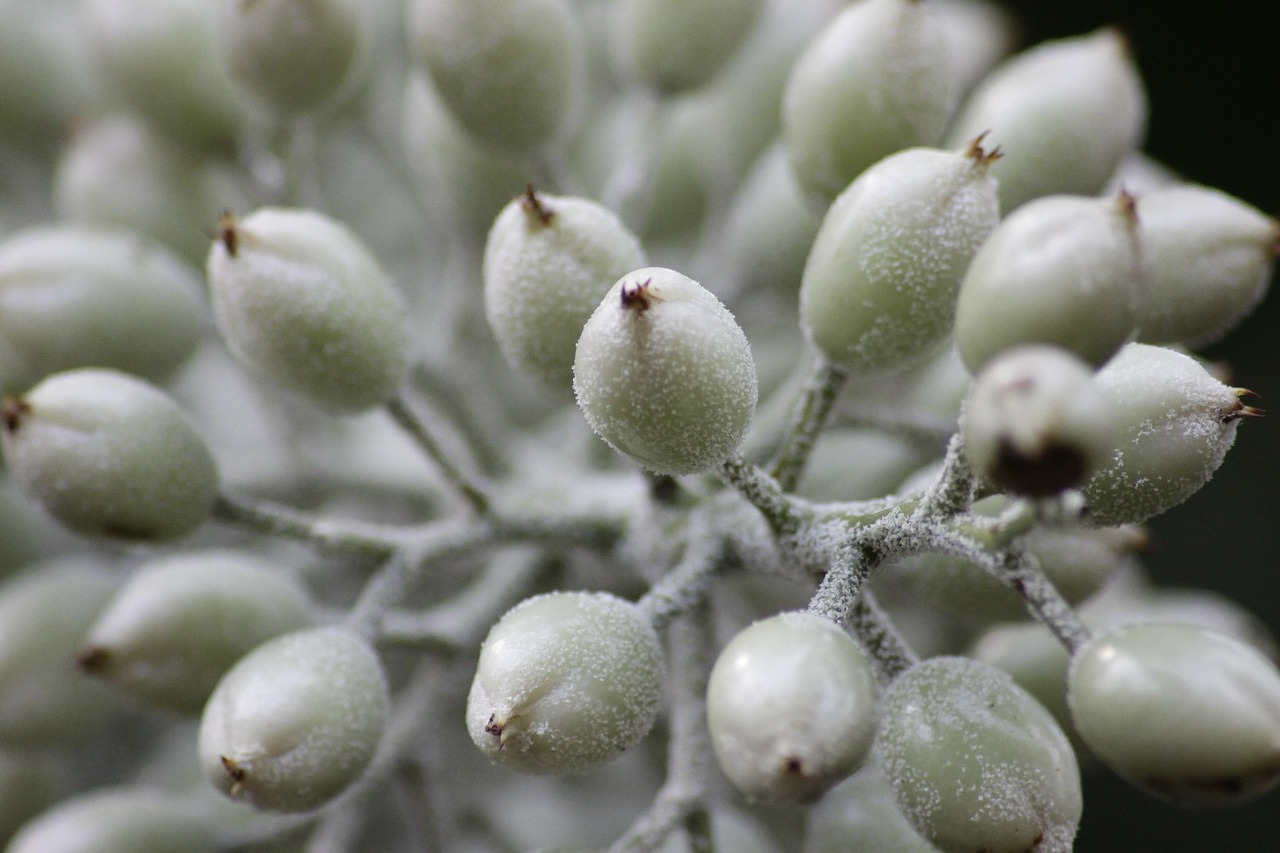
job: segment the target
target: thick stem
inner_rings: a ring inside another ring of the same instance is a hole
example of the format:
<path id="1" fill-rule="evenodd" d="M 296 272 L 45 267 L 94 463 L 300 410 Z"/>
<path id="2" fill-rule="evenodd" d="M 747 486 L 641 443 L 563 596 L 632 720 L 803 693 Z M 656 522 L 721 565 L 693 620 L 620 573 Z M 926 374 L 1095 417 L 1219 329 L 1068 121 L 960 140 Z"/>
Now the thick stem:
<path id="1" fill-rule="evenodd" d="M 817 438 L 848 376 L 847 370 L 819 355 L 813 366 L 813 373 L 807 381 L 795 406 L 782 443 L 768 469 L 783 491 L 790 492 L 796 488 Z"/>
<path id="2" fill-rule="evenodd" d="M 424 420 L 415 413 L 402 397 L 395 397 L 385 402 L 384 407 L 395 421 L 437 466 L 448 483 L 471 507 L 479 516 L 488 513 L 491 502 L 486 492 L 473 477 L 466 473 L 451 459 Z"/>
<path id="3" fill-rule="evenodd" d="M 851 546 L 845 546 L 840 548 L 807 607 L 809 612 L 822 616 L 841 626 L 848 624 L 873 562 L 873 555 L 864 550 Z"/>
<path id="4" fill-rule="evenodd" d="M 763 514 L 777 536 L 791 536 L 798 532 L 807 520 L 808 513 L 802 512 L 800 502 L 785 494 L 779 483 L 757 466 L 748 463 L 740 456 L 734 456 L 724 462 L 719 472 L 721 479 L 734 488 Z"/>

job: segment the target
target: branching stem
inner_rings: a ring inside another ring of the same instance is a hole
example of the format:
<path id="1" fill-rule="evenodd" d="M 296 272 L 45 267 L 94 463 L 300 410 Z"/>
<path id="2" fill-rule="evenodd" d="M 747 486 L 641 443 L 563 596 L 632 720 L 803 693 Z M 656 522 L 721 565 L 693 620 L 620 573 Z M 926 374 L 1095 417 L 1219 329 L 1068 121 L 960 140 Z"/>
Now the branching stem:
<path id="1" fill-rule="evenodd" d="M 847 370 L 819 355 L 813 366 L 813 372 L 806 383 L 794 408 L 781 446 L 768 467 L 770 475 L 775 478 L 783 491 L 789 492 L 794 490 L 799 481 L 817 438 L 848 376 Z"/>

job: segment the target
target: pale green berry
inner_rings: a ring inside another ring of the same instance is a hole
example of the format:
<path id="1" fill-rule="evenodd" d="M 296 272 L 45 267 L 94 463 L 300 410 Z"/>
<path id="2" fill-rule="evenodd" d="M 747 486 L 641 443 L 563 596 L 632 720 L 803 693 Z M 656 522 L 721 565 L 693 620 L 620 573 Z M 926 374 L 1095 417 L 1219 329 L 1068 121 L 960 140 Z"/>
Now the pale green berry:
<path id="1" fill-rule="evenodd" d="M 1280 251 L 1280 223 L 1241 201 L 1219 191 L 1205 187 L 1184 184 L 1153 191 L 1137 198 L 1137 216 L 1142 240 L 1146 287 L 1138 316 L 1139 339 L 1148 343 L 1181 343 L 1193 348 L 1207 345 L 1220 340 L 1264 298 L 1276 256 Z"/>
<path id="2" fill-rule="evenodd" d="M 73 117 L 88 106 L 91 85 L 79 26 L 67 26 L 67 21 L 79 15 L 79 0 L 70 3 L 28 2 L 24 0 L 8 0 L 3 5 L 4 26 L 0 28 L 0 137 L 11 143 L 47 145 L 63 132 Z"/>
<path id="3" fill-rule="evenodd" d="M 360 777 L 374 756 L 386 725 L 390 702 L 387 682 L 377 655 L 361 637 L 343 627 L 324 627 L 289 633 L 270 640 L 240 659 L 221 679 L 205 706 L 199 729 L 199 760 L 206 777 L 228 796 L 265 811 L 302 812 L 318 808 L 345 791 Z"/>
<path id="4" fill-rule="evenodd" d="M 572 395 L 574 353 L 583 327 L 605 293 L 622 275 L 645 265 L 645 253 L 639 241 L 611 211 L 588 199 L 539 194 L 531 186 L 525 195 L 509 203 L 493 224 L 485 248 L 483 268 L 485 315 L 508 365 L 562 397 Z"/>
<path id="5" fill-rule="evenodd" d="M 907 0 L 866 0 L 848 5 L 808 46 L 795 65 L 785 90 L 782 117 L 783 141 L 800 186 L 821 210 L 868 166 L 901 149 L 940 142 L 956 96 L 943 29 L 926 4 Z"/>
<path id="6" fill-rule="evenodd" d="M 1142 282 L 1132 198 L 1123 195 L 1115 199 L 1055 196 L 1035 200 L 1006 217 L 977 252 L 963 277 L 956 305 L 955 334 L 958 350 L 973 375 L 1001 351 L 1026 343 L 1050 343 L 1072 352 L 1095 367 L 1105 362 L 1134 334 Z"/>
<path id="7" fill-rule="evenodd" d="M 854 851 L 873 853 L 936 853 L 937 848 L 922 836 L 900 811 L 888 782 L 878 763 L 870 760 L 855 774 L 830 790 L 807 813 L 803 853 L 850 853 Z"/>
<path id="8" fill-rule="evenodd" d="M 948 60 L 958 93 L 967 93 L 995 66 L 1009 55 L 1016 46 L 1019 38 L 1017 17 L 1007 8 L 984 0 L 928 0 L 928 6 L 941 25 L 947 50 Z"/>
<path id="9" fill-rule="evenodd" d="M 237 660 L 273 636 L 311 626 L 314 619 L 308 594 L 285 570 L 249 553 L 229 551 L 199 551 L 156 559 L 139 566 L 92 625 L 78 655 L 79 667 L 131 697 L 150 705 L 187 714 L 199 713 L 220 678 Z"/>
<path id="10" fill-rule="evenodd" d="M 23 755 L 19 753 L 10 754 L 0 752 L 0 839 L 11 839 L 18 828 L 38 813 L 52 805 L 59 798 L 60 786 L 54 764 L 47 755 Z"/>
<path id="11" fill-rule="evenodd" d="M 938 348 L 951 329 L 957 289 L 974 253 L 996 226 L 998 215 L 995 184 L 987 174 L 992 157 L 975 143 L 961 152 L 919 148 L 895 153 L 867 169 L 844 190 L 828 210 L 806 262 L 800 294 L 801 324 L 810 342 L 830 360 L 857 372 L 876 371 L 920 360 Z"/>
<path id="12" fill-rule="evenodd" d="M 1005 350 L 989 361 L 975 380 L 966 401 L 960 430 L 973 468 L 1012 493 L 1042 498 L 1076 486 L 1105 463 L 1116 442 L 1117 425 L 1108 400 L 1094 381 L 1091 367 L 1070 352 L 1056 347 L 1031 344 Z"/>
<path id="13" fill-rule="evenodd" d="M 63 557 L 37 563 L 0 585 L 0 744 L 11 749 L 61 745 L 81 741 L 105 727 L 117 717 L 121 705 L 108 689 L 74 669 L 74 659 L 86 627 L 106 605 L 118 584 L 99 562 L 87 557 Z"/>
<path id="14" fill-rule="evenodd" d="M 1096 636 L 1074 654 L 1068 676 L 1068 700 L 1076 728 L 1085 742 L 1110 769 L 1143 787 L 1188 805 L 1231 804 L 1257 796 L 1280 780 L 1280 676 L 1273 663 L 1252 648 L 1227 636 L 1193 626 L 1144 624 L 1119 627 Z"/>
<path id="15" fill-rule="evenodd" d="M 693 3 L 682 0 L 624 0 L 616 9 L 615 42 L 622 62 L 631 73 L 643 83 L 665 92 L 693 89 L 705 83 L 718 73 L 746 38 L 760 15 L 763 0 L 705 0 Z"/>
<path id="16" fill-rule="evenodd" d="M 1099 525 L 1140 523 L 1183 502 L 1205 484 L 1221 464 L 1234 441 L 1240 418 L 1258 414 L 1257 410 L 1242 404 L 1240 397 L 1248 392 L 1224 385 L 1191 356 L 1167 348 L 1131 343 L 1096 374 L 1096 381 L 1115 416 L 1119 432 L 1109 460 L 1081 487 L 1090 505 L 1090 520 Z"/>
<path id="17" fill-rule="evenodd" d="M 350 74 L 364 36 L 361 6 L 352 0 L 241 0 L 223 3 L 219 30 L 221 55 L 233 79 L 276 113 L 287 116 L 310 111 L 331 98 Z"/>
<path id="18" fill-rule="evenodd" d="M 218 490 L 218 469 L 202 437 L 183 410 L 164 392 L 138 378 L 112 370 L 85 368 L 52 374 L 19 398 L 7 398 L 0 440 L 9 469 L 25 493 L 65 526 L 80 533 L 139 542 L 173 540 L 192 532 L 208 518 Z"/>
<path id="19" fill-rule="evenodd" d="M 197 147 L 222 148 L 229 146 L 246 121 L 248 109 L 217 55 L 216 5 L 205 0 L 89 0 L 84 6 L 90 54 L 110 96 L 168 136 Z"/>
<path id="20" fill-rule="evenodd" d="M 200 340 L 204 316 L 200 283 L 191 269 L 165 248 L 134 232 L 72 225 L 54 225 L 26 229 L 9 235 L 0 244 L 0 340 L 24 364 L 22 373 L 7 377 L 13 385 L 29 386 L 50 373 L 82 366 L 112 368 L 158 382 L 167 378 L 192 354 Z"/>
<path id="21" fill-rule="evenodd" d="M 585 66 L 584 48 L 575 11 L 566 0 L 411 0 L 406 7 L 406 29 L 411 52 L 420 66 L 427 70 L 449 110 L 469 133 L 486 142 L 508 149 L 525 150 L 547 142 L 564 128 Z"/>
<path id="22" fill-rule="evenodd" d="M 530 598 L 506 613 L 491 629 L 483 644 L 467 702 L 466 725 L 472 740 L 489 759 L 516 770 L 533 773 L 568 773 L 611 760 L 640 740 L 651 729 L 661 700 L 664 668 L 661 644 L 649 619 L 636 605 L 607 593 L 557 592 Z"/>
<path id="23" fill-rule="evenodd" d="M 574 367 L 574 388 L 578 404 L 592 429 L 615 449 L 649 471 L 678 475 L 704 472 L 725 461 L 737 450 L 750 424 L 758 396 L 757 379 L 749 343 L 730 312 L 710 292 L 686 276 L 668 269 L 652 267 L 634 271 L 621 279 L 609 291 L 586 324 L 577 345 Z"/>
<path id="24" fill-rule="evenodd" d="M 923 836 L 947 853 L 1064 853 L 1070 851 L 1082 810 L 1080 779 L 1075 757 L 1063 731 L 1045 709 L 1001 671 L 969 658 L 929 658 L 900 675 L 885 692 L 876 744 L 877 756 L 903 813 Z"/>
<path id="25" fill-rule="evenodd" d="M 78 126 L 62 152 L 53 184 L 55 210 L 59 217 L 100 226 L 113 226 L 139 231 L 163 243 L 193 265 L 202 265 L 209 247 L 209 225 L 220 212 L 239 202 L 243 192 L 212 160 L 165 137 L 141 121 L 129 116 L 114 116 Z"/>
<path id="26" fill-rule="evenodd" d="M 165 853 L 216 853 L 221 849 L 214 828 L 201 821 L 180 797 L 166 791 L 141 787 L 117 787 L 90 791 L 65 800 L 28 822 L 9 842 L 5 853 Z"/>
<path id="27" fill-rule="evenodd" d="M 1101 30 L 1093 34 L 1044 43 L 1018 54 L 994 70 L 971 94 L 947 133 L 950 144 L 957 145 L 977 134 L 990 132 L 989 140 L 1009 155 L 992 168 L 998 184 L 1002 208 L 1006 213 L 1032 199 L 1053 194 L 1094 195 L 1102 190 L 1125 157 L 1138 148 L 1146 128 L 1147 104 L 1141 80 L 1123 37 L 1114 30 Z"/>
<path id="28" fill-rule="evenodd" d="M 787 612 L 757 622 L 740 632 L 721 652 L 712 670 L 707 688 L 707 720 L 713 748 L 722 771 L 748 798 L 773 801 L 810 801 L 853 772 L 865 759 L 874 737 L 879 689 L 876 671 L 868 657 L 846 632 L 827 618 L 806 612 Z"/>
<path id="29" fill-rule="evenodd" d="M 206 263 L 216 326 L 233 354 L 244 364 L 323 409 L 336 413 L 357 413 L 383 404 L 398 392 L 407 365 L 408 337 L 400 301 L 390 279 L 360 240 L 343 225 L 313 210 L 264 208 L 239 221 L 225 216 Z"/>

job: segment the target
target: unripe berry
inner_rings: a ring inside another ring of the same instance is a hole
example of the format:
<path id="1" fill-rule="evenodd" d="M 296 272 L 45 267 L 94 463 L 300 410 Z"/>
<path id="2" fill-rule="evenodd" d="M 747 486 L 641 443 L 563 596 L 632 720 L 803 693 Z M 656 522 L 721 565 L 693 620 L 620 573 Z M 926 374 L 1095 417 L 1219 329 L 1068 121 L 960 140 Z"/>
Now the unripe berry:
<path id="1" fill-rule="evenodd" d="M 1082 808 L 1079 773 L 1074 755 L 1062 730 L 1044 708 L 1001 671 L 966 658 L 933 658 L 920 663 L 897 678 L 885 693 L 876 753 L 903 812 L 921 834 L 946 853 L 1066 853 L 1071 850 Z"/>
<path id="2" fill-rule="evenodd" d="M 990 142 L 1009 154 L 993 167 L 1003 209 L 1007 213 L 1031 199 L 1053 194 L 1094 195 L 1102 190 L 1125 157 L 1138 148 L 1146 128 L 1147 106 L 1141 79 L 1123 38 L 1113 30 L 1100 30 L 1094 34 L 1044 43 L 1015 56 L 997 68 L 973 91 L 948 131 L 949 144 L 958 145 L 977 134 L 990 132 Z"/>
<path id="3" fill-rule="evenodd" d="M 340 223 L 310 210 L 263 208 L 241 221 L 226 216 L 208 257 L 207 272 L 215 320 L 222 337 L 239 361 L 323 409 L 337 413 L 356 413 L 381 405 L 397 393 L 408 358 L 408 339 L 401 306 L 391 281 L 364 245 Z"/>
<path id="4" fill-rule="evenodd" d="M 9 842 L 5 853 L 181 853 L 216 853 L 222 848 L 213 829 L 195 816 L 184 801 L 170 792 L 139 787 L 116 787 L 83 793 L 62 802 L 28 822 Z"/>
<path id="5" fill-rule="evenodd" d="M 507 363 L 561 397 L 572 394 L 573 366 L 578 339 L 583 327 L 605 293 L 621 276 L 644 265 L 646 259 L 640 242 L 612 212 L 589 199 L 551 196 L 535 193 L 531 186 L 524 196 L 509 203 L 494 223 L 485 246 L 483 273 L 486 317 Z"/>
<path id="6" fill-rule="evenodd" d="M 704 472 L 723 462 L 736 451 L 750 424 L 759 391 L 749 343 L 731 314 L 710 292 L 681 273 L 661 268 L 644 268 L 626 275 L 611 288 L 584 327 L 577 346 L 574 367 L 574 388 L 578 403 L 592 429 L 618 451 L 654 473 L 678 475 Z"/>
<path id="7" fill-rule="evenodd" d="M 976 375 L 997 353 L 1023 343 L 1053 344 L 1075 353 L 1095 367 L 1107 361 L 1134 333 L 1140 294 L 1141 274 L 1132 199 L 1124 194 L 1115 200 L 1057 195 L 1037 200 L 1008 215 L 979 249 L 965 273 L 956 304 L 955 333 L 957 346 L 970 372 Z"/>
<path id="8" fill-rule="evenodd" d="M 739 633 L 722 651 L 710 675 L 707 690 L 707 719 L 713 747 L 722 770 L 741 792 L 754 799 L 782 801 L 811 801 L 856 769 L 869 751 L 876 727 L 877 673 L 867 656 L 845 631 L 825 617 L 805 612 L 787 612 L 758 622 Z"/>
<path id="9" fill-rule="evenodd" d="M 1137 209 L 1147 284 L 1138 319 L 1139 339 L 1148 343 L 1181 343 L 1194 348 L 1217 342 L 1254 308 L 1264 296 L 1280 246 L 1280 223 L 1237 199 L 1207 187 L 1180 185 L 1154 191 L 1138 197 Z"/>
<path id="10" fill-rule="evenodd" d="M 895 153 L 867 169 L 831 204 L 806 262 L 800 294 L 801 324 L 808 338 L 827 358 L 856 372 L 875 371 L 919 360 L 936 348 L 951 330 L 957 290 L 970 260 L 998 222 L 995 185 L 987 173 L 991 158 L 976 143 L 961 152 L 919 148 Z"/>
<path id="11" fill-rule="evenodd" d="M 904 0 L 867 0 L 849 5 L 809 45 L 795 65 L 786 88 L 782 111 L 783 141 L 798 181 L 820 210 L 868 166 L 897 151 L 913 146 L 938 144 L 956 97 L 943 31 L 925 4 Z"/>
<path id="12" fill-rule="evenodd" d="M 898 808 L 893 792 L 878 763 L 869 760 L 858 772 L 829 791 L 807 814 L 803 853 L 863 853 L 937 853 L 937 848 L 919 834 Z"/>
<path id="13" fill-rule="evenodd" d="M 25 493 L 66 526 L 77 532 L 135 541 L 163 541 L 185 536 L 206 521 L 218 490 L 217 467 L 204 441 L 183 410 L 167 394 L 139 379 L 116 371 L 85 368 L 50 375 L 21 398 L 7 398 L 0 440 L 8 466 Z"/>
<path id="14" fill-rule="evenodd" d="M 471 739 L 490 759 L 517 770 L 534 773 L 564 773 L 580 770 L 612 759 L 642 738 L 654 723 L 661 697 L 664 668 L 661 644 L 648 618 L 636 605 L 606 593 L 560 592 L 530 598 L 509 611 L 493 626 L 483 644 L 467 703 L 466 720 Z"/>
<path id="15" fill-rule="evenodd" d="M 1095 379 L 1115 417 L 1119 432 L 1109 461 L 1081 487 L 1090 505 L 1090 520 L 1099 525 L 1142 522 L 1169 509 L 1193 495 L 1212 477 L 1233 443 L 1240 418 L 1260 414 L 1239 400 L 1246 391 L 1229 387 L 1210 375 L 1194 358 L 1174 350 L 1132 342 L 1096 374 Z"/>
<path id="16" fill-rule="evenodd" d="M 38 563 L 0 585 L 0 744 L 7 748 L 43 747 L 78 742 L 101 729 L 115 718 L 120 707 L 110 690 L 74 669 L 74 658 L 87 626 L 107 604 L 117 584 L 109 572 L 90 558 L 63 558 Z"/>
<path id="17" fill-rule="evenodd" d="M 89 48 L 109 93 L 161 132 L 184 143 L 206 148 L 228 147 L 247 119 L 247 108 L 216 53 L 216 6 L 206 0 L 92 0 L 84 4 Z"/>
<path id="18" fill-rule="evenodd" d="M 662 91 L 669 92 L 695 88 L 705 83 L 718 73 L 747 36 L 756 22 L 763 4 L 762 0 L 703 0 L 694 4 L 683 0 L 624 0 L 616 11 L 615 38 L 623 63 L 640 81 Z"/>
<path id="19" fill-rule="evenodd" d="M 1108 401 L 1094 381 L 1091 368 L 1071 353 L 1051 346 L 1025 345 L 1001 352 L 977 376 L 967 399 L 961 430 L 973 468 L 1001 487 L 1017 494 L 1042 498 L 1079 485 L 1105 462 L 1115 444 L 1117 426 Z"/>
<path id="20" fill-rule="evenodd" d="M 85 366 L 112 368 L 158 382 L 170 376 L 195 349 L 202 331 L 201 286 L 192 271 L 173 254 L 139 234 L 128 231 L 64 225 L 31 228 L 9 235 L 0 245 L 0 340 L 24 365 L 22 375 L 6 377 L 15 385 L 25 387 L 54 372 Z"/>
<path id="21" fill-rule="evenodd" d="M 363 35 L 360 7 L 350 0 L 254 0 L 254 2 L 224 2 L 220 31 L 221 55 L 233 79 L 273 110 L 284 115 L 303 113 L 321 104 L 337 92 L 353 66 Z"/>
<path id="22" fill-rule="evenodd" d="M 207 551 L 181 554 L 155 560 L 140 566 L 93 624 L 77 657 L 81 668 L 135 698 L 154 706 L 192 715 L 200 711 L 222 674 L 240 658 L 273 636 L 310 626 L 313 619 L 308 593 L 282 569 L 250 554 L 230 551 Z"/>
<path id="23" fill-rule="evenodd" d="M 407 6 L 406 27 L 411 50 L 420 65 L 430 73 L 440 95 L 460 124 L 477 138 L 505 148 L 523 150 L 542 145 L 562 130 L 584 67 L 583 46 L 574 11 L 566 0 L 412 0 Z"/>
<path id="24" fill-rule="evenodd" d="M 232 799 L 240 799 L 263 811 L 310 812 L 339 795 L 358 779 L 373 758 L 386 724 L 389 708 L 388 686 L 378 657 L 362 638 L 341 627 L 324 627 L 286 634 L 264 643 L 239 661 L 222 677 L 204 709 L 199 731 L 199 758 L 206 777 Z"/>
<path id="25" fill-rule="evenodd" d="M 1244 643 L 1192 625 L 1126 625 L 1096 636 L 1075 654 L 1069 671 L 1067 696 L 1076 728 L 1085 742 L 1111 769 L 1138 785 L 1188 805 L 1223 805 L 1256 797 L 1280 780 L 1280 676 L 1273 663 Z"/>

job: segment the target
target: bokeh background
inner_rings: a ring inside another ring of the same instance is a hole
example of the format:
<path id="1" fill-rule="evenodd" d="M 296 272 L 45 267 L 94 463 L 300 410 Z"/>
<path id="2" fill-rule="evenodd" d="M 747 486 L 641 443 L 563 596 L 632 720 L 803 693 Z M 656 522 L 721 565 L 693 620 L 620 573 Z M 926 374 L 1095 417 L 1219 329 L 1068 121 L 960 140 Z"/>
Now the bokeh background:
<path id="1" fill-rule="evenodd" d="M 1129 38 L 1148 89 L 1151 111 L 1146 151 L 1189 178 L 1236 195 L 1271 215 L 1280 215 L 1280 11 L 1270 2 L 1168 3 L 1133 0 L 1059 2 L 1006 0 L 1003 4 L 1022 20 L 1024 44 L 1085 33 L 1106 25 L 1117 25 Z M 1272 417 L 1243 424 L 1235 446 L 1215 479 L 1191 500 L 1154 521 L 1155 549 L 1147 562 L 1152 575 L 1163 584 L 1210 587 L 1246 605 L 1280 635 L 1280 379 L 1280 287 L 1273 279 L 1271 296 L 1239 330 L 1205 354 L 1232 365 L 1235 383 L 1261 394 L 1260 407 L 1273 409 Z M 1262 853 L 1280 850 L 1280 792 L 1274 791 L 1248 807 L 1219 811 L 1188 811 L 1144 796 L 1105 772 L 1097 772 L 1086 780 L 1085 814 L 1076 848 L 1079 853 L 1202 851 L 1206 853 Z"/>

